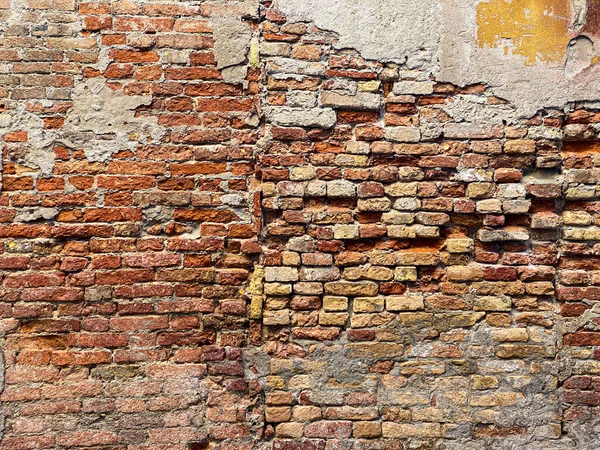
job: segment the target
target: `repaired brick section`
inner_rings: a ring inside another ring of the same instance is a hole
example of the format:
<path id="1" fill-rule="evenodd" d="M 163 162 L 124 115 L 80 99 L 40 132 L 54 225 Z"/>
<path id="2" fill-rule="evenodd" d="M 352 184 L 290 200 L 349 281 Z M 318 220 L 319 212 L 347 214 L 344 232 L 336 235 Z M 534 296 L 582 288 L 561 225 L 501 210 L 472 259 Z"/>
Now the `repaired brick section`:
<path id="1" fill-rule="evenodd" d="M 0 91 L 3 159 L 0 210 L 2 325 L 6 370 L 2 404 L 6 425 L 0 449 L 90 447 L 109 450 L 194 449 L 482 448 L 495 447 L 575 448 L 574 439 L 593 439 L 593 418 L 600 407 L 600 318 L 595 305 L 600 298 L 598 200 L 598 111 L 543 111 L 534 117 L 506 125 L 483 125 L 452 120 L 443 106 L 467 95 L 477 104 L 499 103 L 483 85 L 460 87 L 439 83 L 407 67 L 365 60 L 355 51 L 335 49 L 336 36 L 311 24 L 290 22 L 266 0 L 259 6 L 244 2 L 26 2 L 19 16 L 0 1 L 0 15 L 9 25 L 3 32 L 6 44 L 0 55 L 7 68 Z M 100 131 L 73 123 L 74 91 L 98 78 L 133 114 L 122 129 Z M 252 37 L 245 63 L 235 54 L 230 65 L 215 58 L 213 22 L 242 22 L 248 31 L 226 38 Z M 89 142 L 107 143 L 90 150 Z"/>

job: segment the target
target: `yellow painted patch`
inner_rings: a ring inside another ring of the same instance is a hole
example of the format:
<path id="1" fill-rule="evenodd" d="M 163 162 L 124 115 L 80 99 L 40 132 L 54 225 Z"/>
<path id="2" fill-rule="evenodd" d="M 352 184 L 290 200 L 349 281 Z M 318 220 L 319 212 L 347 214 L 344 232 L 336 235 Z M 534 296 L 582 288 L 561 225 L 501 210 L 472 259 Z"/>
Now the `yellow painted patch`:
<path id="1" fill-rule="evenodd" d="M 566 57 L 566 49 L 570 39 L 569 28 L 569 21 L 571 14 L 570 0 L 491 0 L 477 5 L 476 14 L 476 19 L 478 27 L 477 38 L 477 44 L 481 47 L 504 48 L 504 54 L 516 54 L 524 57 L 524 65 L 533 65 L 539 61 L 563 63 Z"/>

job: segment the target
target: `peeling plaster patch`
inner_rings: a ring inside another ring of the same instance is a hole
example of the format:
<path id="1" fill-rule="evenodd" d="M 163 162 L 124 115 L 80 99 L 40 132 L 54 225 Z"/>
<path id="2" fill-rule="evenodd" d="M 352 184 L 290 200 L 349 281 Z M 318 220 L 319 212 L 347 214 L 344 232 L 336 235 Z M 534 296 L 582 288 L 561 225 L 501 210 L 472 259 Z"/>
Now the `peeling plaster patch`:
<path id="1" fill-rule="evenodd" d="M 490 105 L 488 111 L 497 110 L 496 115 L 510 123 L 513 118 L 530 117 L 543 108 L 562 108 L 573 102 L 600 100 L 600 70 L 596 53 L 600 48 L 600 2 L 593 0 L 428 0 L 421 2 L 403 0 L 384 2 L 369 0 L 278 0 L 278 7 L 293 21 L 313 21 L 318 27 L 339 33 L 338 47 L 356 48 L 365 58 L 404 63 L 411 69 L 417 69 L 434 76 L 436 80 L 463 86 L 482 82 L 490 86 L 496 96 L 505 99 L 515 106 L 515 111 L 509 110 L 503 105 Z M 573 41 L 582 32 L 594 45 L 594 56 L 589 60 L 589 44 L 584 41 Z M 483 30 L 479 30 L 478 19 L 483 25 Z"/>
<path id="2" fill-rule="evenodd" d="M 60 211 L 56 208 L 50 208 L 38 207 L 36 208 L 29 208 L 22 211 L 16 215 L 14 221 L 17 222 L 30 222 L 42 219 L 47 220 L 53 219 Z"/>
<path id="3" fill-rule="evenodd" d="M 240 20 L 240 18 L 231 16 L 213 18 L 212 23 L 214 43 L 214 53 L 218 69 L 224 69 L 239 65 L 245 62 L 246 55 L 252 38 L 252 34 L 248 25 Z M 241 82 L 245 76 L 245 70 L 229 71 L 229 77 L 233 80 L 227 82 Z M 223 72 L 224 78 L 226 78 L 227 72 Z M 243 77 L 239 79 L 242 74 L 243 71 Z"/>
<path id="4" fill-rule="evenodd" d="M 441 18 L 443 13 L 440 0 L 399 0 L 389 1 L 355 0 L 279 0 L 278 5 L 291 21 L 314 21 L 318 27 L 339 33 L 339 48 L 357 48 L 365 58 L 387 61 L 406 62 L 410 68 L 430 67 L 434 65 L 439 41 Z"/>
<path id="5" fill-rule="evenodd" d="M 600 99 L 600 77 L 596 65 L 589 66 L 579 72 L 571 65 L 565 71 L 567 48 L 570 38 L 576 36 L 576 32 L 572 29 L 565 42 L 564 57 L 559 61 L 550 59 L 545 61 L 537 60 L 536 64 L 530 65 L 524 64 L 524 56 L 510 52 L 506 55 L 503 48 L 481 47 L 476 44 L 477 32 L 477 6 L 484 3 L 479 0 L 468 0 L 464 2 L 453 0 L 445 0 L 445 9 L 441 50 L 439 54 L 440 69 L 435 75 L 439 81 L 463 85 L 483 82 L 489 85 L 497 96 L 507 100 L 517 108 L 517 117 L 532 117 L 539 109 L 552 107 L 561 108 L 572 102 Z M 501 0 L 505 3 L 513 3 L 509 1 Z"/>
<path id="6" fill-rule="evenodd" d="M 0 115 L 0 136 L 11 131 L 26 131 L 29 139 L 19 148 L 18 153 L 10 153 L 8 157 L 24 166 L 36 170 L 40 170 L 43 175 L 49 175 L 54 167 L 55 157 L 53 146 L 58 137 L 58 132 L 55 130 L 44 129 L 43 119 L 32 113 L 26 110 L 25 104 L 19 104 L 16 110 L 11 110 L 9 113 Z"/>
<path id="7" fill-rule="evenodd" d="M 244 13 L 240 15 L 217 15 L 211 19 L 211 26 L 213 30 L 214 48 L 214 55 L 216 60 L 217 66 L 221 71 L 224 80 L 228 83 L 239 83 L 243 82 L 247 75 L 246 56 L 250 48 L 253 35 L 248 23 L 242 21 L 240 16 L 246 16 L 253 17 L 257 15 L 258 9 L 258 4 L 256 0 L 248 0 L 243 3 Z"/>
<path id="8" fill-rule="evenodd" d="M 565 75 L 568 77 L 573 77 L 594 64 L 594 44 L 590 39 L 584 36 L 579 36 L 573 39 L 569 44 L 567 51 L 565 67 Z"/>
<path id="9" fill-rule="evenodd" d="M 457 122 L 467 122 L 482 125 L 501 125 L 503 120 L 515 121 L 516 113 L 516 109 L 512 106 L 508 104 L 491 104 L 487 103 L 487 99 L 480 96 L 472 95 L 458 95 L 452 98 L 450 102 L 443 106 L 443 110 Z"/>
<path id="10" fill-rule="evenodd" d="M 62 129 L 45 129 L 43 119 L 26 110 L 26 104 L 19 104 L 16 109 L 0 116 L 0 136 L 11 131 L 27 131 L 27 141 L 17 149 L 9 154 L 9 158 L 25 167 L 40 171 L 43 176 L 51 175 L 55 161 L 54 145 L 58 144 L 77 149 L 82 149 L 89 161 L 106 161 L 114 153 L 126 150 L 134 150 L 138 143 L 159 142 L 166 130 L 157 124 L 157 118 L 146 116 L 136 118 L 136 109 L 141 106 L 150 104 L 153 96 L 127 96 L 121 91 L 114 91 L 106 86 L 105 78 L 93 78 L 84 83 L 77 84 L 73 91 L 72 99 L 74 106 L 69 110 Z M 44 101 L 49 107 L 53 102 Z"/>
<path id="11" fill-rule="evenodd" d="M 121 91 L 115 91 L 108 87 L 103 77 L 89 79 L 86 83 L 76 85 L 73 91 L 73 108 L 68 112 L 65 124 L 61 130 L 63 137 L 60 142 L 73 148 L 82 148 L 88 160 L 105 162 L 114 153 L 125 150 L 134 150 L 138 142 L 158 142 L 165 132 L 163 127 L 158 126 L 157 119 L 149 116 L 135 117 L 137 107 L 151 104 L 152 95 L 126 95 Z"/>
<path id="12" fill-rule="evenodd" d="M 286 126 L 318 127 L 326 129 L 333 128 L 337 120 L 337 116 L 334 110 L 330 108 L 317 108 L 303 109 L 281 108 L 268 108 L 266 111 L 266 116 L 269 121 L 275 125 Z"/>

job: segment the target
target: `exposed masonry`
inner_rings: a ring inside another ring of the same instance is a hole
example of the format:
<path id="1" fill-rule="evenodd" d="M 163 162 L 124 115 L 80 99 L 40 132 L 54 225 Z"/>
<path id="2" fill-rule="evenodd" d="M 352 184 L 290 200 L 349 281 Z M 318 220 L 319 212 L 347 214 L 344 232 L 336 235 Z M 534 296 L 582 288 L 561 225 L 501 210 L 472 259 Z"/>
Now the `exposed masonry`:
<path id="1" fill-rule="evenodd" d="M 195 450 L 599 449 L 600 367 L 600 225 L 597 189 L 600 183 L 600 110 L 586 100 L 598 99 L 572 80 L 581 73 L 597 83 L 595 63 L 575 65 L 594 53 L 598 12 L 594 2 L 547 1 L 537 16 L 521 11 L 522 2 L 471 2 L 460 10 L 479 18 L 485 32 L 491 16 L 505 21 L 496 41 L 489 32 L 456 34 L 485 53 L 516 39 L 515 14 L 569 29 L 557 37 L 578 40 L 557 56 L 555 43 L 539 49 L 539 37 L 511 44 L 503 66 L 484 59 L 476 63 L 502 72 L 519 62 L 528 81 L 551 87 L 547 98 L 522 97 L 521 86 L 509 77 L 499 84 L 475 69 L 476 80 L 449 80 L 434 66 L 460 57 L 434 24 L 462 25 L 447 9 L 451 2 L 371 2 L 332 0 L 311 11 L 308 0 L 251 2 L 0 0 L 0 134 L 3 153 L 0 204 L 0 323 L 2 335 L 2 413 L 5 423 L 0 449 Z M 343 19 L 354 11 L 386 39 Z M 427 50 L 429 43 L 441 46 L 443 54 Z M 550 75 L 560 65 L 561 79 Z M 569 10 L 568 20 L 554 12 Z M 328 22 L 336 10 L 342 19 Z"/>

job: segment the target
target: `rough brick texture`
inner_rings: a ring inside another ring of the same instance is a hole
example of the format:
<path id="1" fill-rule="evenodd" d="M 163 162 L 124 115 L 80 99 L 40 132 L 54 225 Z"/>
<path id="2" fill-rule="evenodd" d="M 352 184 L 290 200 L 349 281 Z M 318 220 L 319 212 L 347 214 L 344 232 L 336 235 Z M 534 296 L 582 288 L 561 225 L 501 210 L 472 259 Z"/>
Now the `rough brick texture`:
<path id="1" fill-rule="evenodd" d="M 92 448 L 98 450 L 353 450 L 525 448 L 530 449 L 595 449 L 600 398 L 600 211 L 597 192 L 600 186 L 599 112 L 591 108 L 546 109 L 529 118 L 498 125 L 475 123 L 449 116 L 442 106 L 466 97 L 476 105 L 504 105 L 486 85 L 453 86 L 405 66 L 363 59 L 357 51 L 336 48 L 337 36 L 308 23 L 291 22 L 267 0 L 260 5 L 220 0 L 205 2 L 0 0 L 2 194 L 0 198 L 0 313 L 5 372 L 1 401 L 5 424 L 1 450 Z"/>

